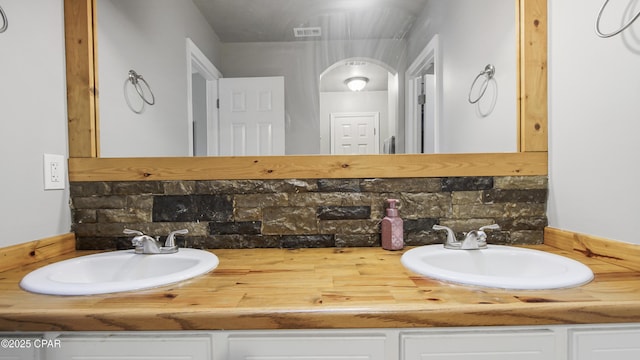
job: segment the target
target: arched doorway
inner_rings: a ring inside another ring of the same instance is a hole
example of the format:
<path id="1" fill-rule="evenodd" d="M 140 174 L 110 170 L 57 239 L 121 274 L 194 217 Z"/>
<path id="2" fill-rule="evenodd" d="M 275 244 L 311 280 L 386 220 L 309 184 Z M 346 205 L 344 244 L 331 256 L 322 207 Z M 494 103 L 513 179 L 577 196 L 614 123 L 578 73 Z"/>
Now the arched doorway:
<path id="1" fill-rule="evenodd" d="M 320 91 L 320 128 L 321 142 L 320 146 L 322 154 L 343 153 L 355 154 L 362 153 L 396 153 L 395 145 L 401 132 L 398 122 L 399 96 L 399 84 L 396 70 L 378 60 L 367 58 L 349 58 L 338 61 L 330 66 L 321 73 L 319 81 Z M 340 123 L 350 128 L 349 119 L 358 119 L 360 130 L 359 134 L 368 138 L 373 137 L 377 143 L 374 147 L 357 146 L 347 150 L 336 151 L 336 137 L 343 133 L 336 126 L 336 118 L 342 119 L 348 123 Z M 351 90 L 346 83 L 349 78 L 366 82 L 364 88 L 359 90 Z M 378 123 L 374 124 L 376 116 L 373 114 L 377 114 Z"/>

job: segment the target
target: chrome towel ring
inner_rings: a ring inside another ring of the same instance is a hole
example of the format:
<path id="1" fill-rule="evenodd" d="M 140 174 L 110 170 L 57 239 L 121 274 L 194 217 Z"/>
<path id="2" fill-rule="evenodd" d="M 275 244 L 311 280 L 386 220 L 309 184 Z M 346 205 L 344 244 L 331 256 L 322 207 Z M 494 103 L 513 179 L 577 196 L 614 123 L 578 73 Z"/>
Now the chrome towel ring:
<path id="1" fill-rule="evenodd" d="M 2 25 L 0 28 L 0 33 L 2 33 L 6 31 L 8 27 L 8 20 L 6 14 L 2 8 L 1 6 L 0 9 L 0 19 L 2 23 Z"/>
<path id="2" fill-rule="evenodd" d="M 619 29 L 610 33 L 603 33 L 600 28 L 600 24 L 603 13 L 606 7 L 610 0 L 605 0 L 598 14 L 595 26 L 595 30 L 598 36 L 602 38 L 609 38 L 619 34 L 625 30 L 635 22 L 640 16 L 640 11 L 634 15 L 632 19 L 626 23 Z"/>
<path id="3" fill-rule="evenodd" d="M 489 63 L 482 72 L 480 72 L 471 85 L 468 97 L 469 104 L 474 104 L 478 102 L 484 95 L 487 89 L 489 83 L 493 78 L 495 74 L 495 67 Z M 480 88 L 479 94 L 475 100 L 472 100 L 472 94 L 475 87 L 479 79 L 484 78 L 484 80 L 481 85 L 481 90 Z"/>
<path id="4" fill-rule="evenodd" d="M 128 79 L 131 83 L 144 102 L 150 105 L 155 105 L 155 98 L 154 94 L 149 85 L 142 75 L 137 74 L 133 69 L 129 71 Z M 140 80 L 148 90 L 151 96 L 151 100 L 148 100 L 145 94 L 144 90 L 140 84 Z"/>

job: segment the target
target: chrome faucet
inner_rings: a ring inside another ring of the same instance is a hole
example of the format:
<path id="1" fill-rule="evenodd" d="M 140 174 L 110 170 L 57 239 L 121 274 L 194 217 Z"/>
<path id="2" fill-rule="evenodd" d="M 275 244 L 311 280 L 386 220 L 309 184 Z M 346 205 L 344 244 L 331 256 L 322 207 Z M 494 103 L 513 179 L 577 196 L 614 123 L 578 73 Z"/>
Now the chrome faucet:
<path id="1" fill-rule="evenodd" d="M 184 229 L 171 232 L 165 242 L 164 246 L 160 245 L 160 242 L 158 238 L 155 239 L 148 235 L 146 235 L 139 231 L 128 229 L 124 229 L 123 233 L 130 235 L 135 235 L 132 240 L 132 244 L 135 248 L 135 254 L 170 254 L 178 252 L 178 247 L 175 243 L 175 234 L 187 234 L 189 230 Z"/>
<path id="2" fill-rule="evenodd" d="M 443 230 L 447 231 L 447 238 L 443 246 L 448 249 L 463 250 L 467 250 L 486 249 L 487 245 L 486 241 L 487 237 L 485 230 L 499 230 L 500 226 L 496 223 L 491 225 L 484 226 L 477 230 L 473 230 L 465 234 L 465 238 L 461 241 L 458 241 L 453 230 L 445 226 L 436 225 L 432 226 L 434 230 Z"/>
<path id="3" fill-rule="evenodd" d="M 465 237 L 460 247 L 461 250 L 472 250 L 483 249 L 487 248 L 486 238 L 487 239 L 486 233 L 482 230 L 472 230 L 465 234 Z"/>

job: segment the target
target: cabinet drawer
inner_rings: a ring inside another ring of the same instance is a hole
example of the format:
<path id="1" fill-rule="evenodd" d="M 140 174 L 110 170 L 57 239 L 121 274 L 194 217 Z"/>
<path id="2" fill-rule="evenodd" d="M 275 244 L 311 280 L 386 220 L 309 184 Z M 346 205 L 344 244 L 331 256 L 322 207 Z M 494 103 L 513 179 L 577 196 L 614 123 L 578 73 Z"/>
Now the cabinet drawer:
<path id="1" fill-rule="evenodd" d="M 569 337 L 571 354 L 570 359 L 581 360 L 635 360 L 640 359 L 640 328 L 628 328 L 622 329 L 610 328 L 612 329 L 595 330 L 597 329 L 570 330 Z"/>
<path id="2" fill-rule="evenodd" d="M 257 360 L 263 359 L 276 360 L 282 359 L 293 360 L 301 359 L 308 360 L 385 360 L 385 343 L 386 337 L 383 333 L 379 335 L 373 334 L 356 335 L 346 334 L 342 336 L 336 334 L 328 334 L 322 333 L 318 334 L 308 333 L 310 334 L 248 335 L 232 335 L 228 338 L 229 354 L 229 360 L 242 360 L 246 359 Z"/>
<path id="3" fill-rule="evenodd" d="M 160 335 L 122 335 L 90 335 L 84 336 L 63 335 L 59 337 L 61 344 L 60 348 L 46 352 L 46 360 L 95 359 L 128 360 L 149 360 L 154 359 L 165 360 L 212 359 L 212 342 L 210 336 L 187 336 L 166 334 Z"/>
<path id="4" fill-rule="evenodd" d="M 446 359 L 451 360 L 546 360 L 555 358 L 555 334 L 551 331 L 542 330 L 540 331 L 481 331 L 449 332 L 407 333 L 401 335 L 401 359 L 406 360 Z"/>

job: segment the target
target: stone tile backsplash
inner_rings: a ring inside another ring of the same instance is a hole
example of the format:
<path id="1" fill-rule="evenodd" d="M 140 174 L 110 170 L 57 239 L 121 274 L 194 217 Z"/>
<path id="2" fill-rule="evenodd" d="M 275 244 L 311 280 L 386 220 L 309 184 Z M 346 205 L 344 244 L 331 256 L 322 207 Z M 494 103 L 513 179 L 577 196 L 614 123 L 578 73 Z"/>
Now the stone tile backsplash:
<path id="1" fill-rule="evenodd" d="M 525 177 L 473 177 L 449 178 L 270 180 L 111 182 L 76 182 L 71 184 L 71 197 L 74 227 L 78 249 L 130 249 L 130 238 L 121 234 L 124 228 L 136 229 L 153 236 L 164 237 L 171 231 L 187 227 L 189 234 L 178 238 L 179 246 L 202 248 L 308 247 L 380 246 L 380 220 L 385 216 L 385 200 L 392 197 L 400 200 L 400 213 L 403 220 L 406 245 L 419 245 L 444 242 L 445 234 L 431 229 L 434 224 L 449 226 L 461 237 L 463 232 L 494 223 L 501 225 L 501 230 L 489 233 L 489 242 L 505 244 L 542 244 L 546 216 L 547 178 L 538 176 Z"/>

